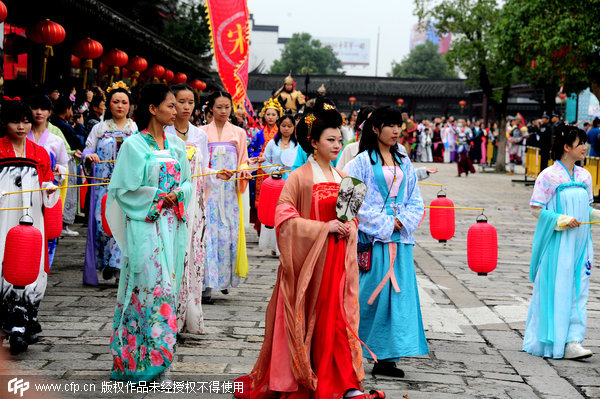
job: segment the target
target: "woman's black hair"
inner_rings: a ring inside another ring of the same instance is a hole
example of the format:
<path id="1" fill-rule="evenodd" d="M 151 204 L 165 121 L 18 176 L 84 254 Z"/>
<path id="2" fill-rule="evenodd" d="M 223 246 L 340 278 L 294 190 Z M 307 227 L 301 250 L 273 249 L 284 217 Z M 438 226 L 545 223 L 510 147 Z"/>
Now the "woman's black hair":
<path id="1" fill-rule="evenodd" d="M 371 113 L 375 112 L 375 107 L 371 105 L 367 105 L 360 107 L 355 124 L 355 129 L 360 133 L 361 129 L 360 126 L 367 120 Z"/>
<path id="2" fill-rule="evenodd" d="M 177 96 L 178 91 L 189 91 L 193 93 L 194 101 L 196 105 L 198 103 L 198 99 L 196 93 L 192 87 L 186 83 L 180 83 L 182 84 L 177 84 L 172 86 L 171 89 L 175 96 Z"/>
<path id="3" fill-rule="evenodd" d="M 90 108 L 93 109 L 94 107 L 99 108 L 101 103 L 106 101 L 104 97 L 103 96 L 95 95 L 94 95 L 91 102 L 90 103 Z"/>
<path id="4" fill-rule="evenodd" d="M 376 128 L 380 131 L 384 126 L 397 125 L 401 126 L 403 122 L 402 117 L 402 112 L 395 107 L 386 106 L 377 108 L 366 121 L 362 131 L 361 138 L 359 144 L 359 153 L 367 150 L 370 156 L 371 156 L 373 152 L 377 154 L 383 164 L 383 157 L 379 149 L 378 138 L 374 130 Z M 395 145 L 390 147 L 390 151 L 392 155 L 393 162 L 401 163 L 401 158 L 405 156 L 399 152 L 397 146 Z M 372 164 L 376 163 L 371 159 Z"/>
<path id="5" fill-rule="evenodd" d="M 296 127 L 296 134 L 298 142 L 304 151 L 308 154 L 313 154 L 314 149 L 311 143 L 312 140 L 319 141 L 321 135 L 324 130 L 330 128 L 340 128 L 343 122 L 341 115 L 337 110 L 333 109 L 323 110 L 315 114 L 308 114 L 302 118 Z M 311 116 L 315 119 L 310 123 Z"/>
<path id="6" fill-rule="evenodd" d="M 207 107 L 212 113 L 212 109 L 214 106 L 216 99 L 222 97 L 228 98 L 230 100 L 231 104 L 233 104 L 231 95 L 228 92 L 224 91 L 215 91 L 209 95 L 207 102 Z"/>
<path id="7" fill-rule="evenodd" d="M 29 105 L 19 100 L 13 101 L 9 100 L 2 103 L 0 118 L 0 137 L 4 137 L 7 133 L 6 127 L 8 123 L 18 123 L 25 120 L 30 123 L 34 122 L 33 121 L 33 115 L 32 110 Z"/>
<path id="8" fill-rule="evenodd" d="M 273 140 L 274 140 L 276 144 L 279 144 L 279 142 L 282 136 L 280 128 L 281 123 L 285 120 L 287 119 L 291 122 L 294 127 L 294 132 L 293 130 L 291 137 L 290 135 L 290 140 L 294 142 L 297 146 L 298 142 L 295 131 L 295 125 L 296 127 L 294 116 L 291 114 L 285 114 L 277 120 L 276 124 L 278 129 L 278 131 L 276 135 Z"/>
<path id="9" fill-rule="evenodd" d="M 129 104 L 129 110 L 126 116 L 127 117 L 129 117 L 129 111 L 131 111 L 131 95 L 126 89 L 122 88 L 115 88 L 117 89 L 112 89 L 108 94 L 107 92 L 106 102 L 107 106 L 104 115 L 104 120 L 107 120 L 112 119 L 112 113 L 110 107 L 111 100 L 113 95 L 117 93 L 123 93 L 127 95 Z"/>
<path id="10" fill-rule="evenodd" d="M 39 94 L 31 97 L 27 100 L 27 104 L 31 107 L 32 111 L 34 109 L 40 109 L 45 110 L 52 111 L 52 101 L 47 97 L 43 95 Z"/>
<path id="11" fill-rule="evenodd" d="M 574 126 L 570 125 L 560 124 L 556 129 L 552 137 L 551 156 L 552 160 L 560 160 L 564 152 L 564 145 L 572 146 L 577 138 L 579 138 L 579 144 L 582 145 L 586 143 L 587 139 L 587 135 L 585 131 Z"/>
<path id="12" fill-rule="evenodd" d="M 147 128 L 150 122 L 152 115 L 149 110 L 150 105 L 157 107 L 164 101 L 169 93 L 172 93 L 167 85 L 160 83 L 151 83 L 142 88 L 139 102 L 136 108 L 134 118 L 139 130 L 143 130 Z"/>

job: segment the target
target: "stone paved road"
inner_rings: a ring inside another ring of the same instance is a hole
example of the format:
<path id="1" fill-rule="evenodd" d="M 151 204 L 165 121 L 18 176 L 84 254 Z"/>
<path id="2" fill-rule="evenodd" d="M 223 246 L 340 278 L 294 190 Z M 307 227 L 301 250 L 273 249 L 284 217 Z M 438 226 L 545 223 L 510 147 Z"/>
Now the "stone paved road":
<path id="1" fill-rule="evenodd" d="M 600 289 L 593 271 L 588 308 L 588 329 L 586 345 L 597 354 L 586 361 L 549 360 L 530 356 L 520 350 L 528 303 L 533 288 L 528 279 L 528 266 L 535 221 L 527 209 L 532 187 L 511 183 L 511 177 L 489 173 L 478 173 L 467 178 L 457 178 L 455 165 L 441 165 L 439 174 L 432 177 L 429 182 L 444 183 L 449 197 L 459 206 L 485 207 L 489 220 L 499 231 L 499 262 L 497 270 L 487 276 L 478 276 L 469 270 L 466 260 L 466 234 L 478 213 L 471 211 L 457 211 L 456 236 L 445 245 L 430 238 L 427 218 L 416 234 L 417 242 L 415 253 L 423 316 L 431 353 L 427 356 L 403 359 L 399 365 L 407 373 L 403 380 L 368 376 L 364 386 L 385 389 L 389 398 L 400 399 L 406 391 L 410 398 L 600 398 Z M 65 239 L 61 242 L 40 313 L 43 328 L 42 339 L 27 352 L 7 362 L 0 362 L 0 374 L 7 374 L 17 369 L 29 378 L 67 383 L 96 383 L 96 393 L 77 393 L 76 397 L 145 397 L 149 398 L 170 397 L 166 394 L 119 394 L 101 393 L 101 381 L 107 381 L 112 362 L 108 347 L 117 288 L 111 280 L 98 287 L 86 287 L 81 285 L 81 265 L 85 242 L 83 237 Z M 263 336 L 264 314 L 276 276 L 277 260 L 258 249 L 255 236 L 249 229 L 248 244 L 251 268 L 247 282 L 227 296 L 217 295 L 215 305 L 204 307 L 207 334 L 200 336 L 184 335 L 185 342 L 178 346 L 173 374 L 174 381 L 196 381 L 196 391 L 200 392 L 200 381 L 228 384 L 237 376 L 250 371 L 259 351 Z M 437 187 L 420 186 L 426 203 L 435 198 Z M 200 393 L 192 396 L 202 398 L 230 398 L 228 394 Z M 0 378 L 0 398 L 15 396 L 5 393 L 6 381 Z M 64 392 L 54 397 L 74 397 Z M 24 398 L 34 390 L 33 384 Z"/>

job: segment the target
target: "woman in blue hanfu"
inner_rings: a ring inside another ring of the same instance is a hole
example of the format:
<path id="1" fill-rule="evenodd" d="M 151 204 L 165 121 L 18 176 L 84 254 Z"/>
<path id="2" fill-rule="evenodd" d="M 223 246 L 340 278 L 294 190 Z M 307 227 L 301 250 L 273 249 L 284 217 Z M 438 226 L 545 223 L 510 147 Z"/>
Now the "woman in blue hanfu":
<path id="1" fill-rule="evenodd" d="M 533 213 L 538 219 L 534 237 L 530 267 L 530 279 L 535 283 L 527 318 L 523 349 L 533 355 L 553 358 L 580 359 L 590 357 L 593 353 L 581 345 L 585 335 L 587 315 L 586 306 L 593 255 L 590 225 L 581 223 L 600 220 L 600 211 L 592 209 L 589 205 L 593 200 L 592 181 L 590 173 L 582 167 L 576 166 L 575 162 L 584 160 L 586 151 L 586 133 L 573 126 L 560 125 L 555 132 L 551 154 L 556 163 L 541 172 L 536 181 L 530 203 Z"/>
<path id="2" fill-rule="evenodd" d="M 183 271 L 187 242 L 186 211 L 192 191 L 190 180 L 190 165 L 187 157 L 185 143 L 177 136 L 164 134 L 164 126 L 173 125 L 176 115 L 175 96 L 165 84 L 150 84 L 142 89 L 139 103 L 135 114 L 136 122 L 141 130 L 124 141 L 119 152 L 109 187 L 106 209 L 109 226 L 122 252 L 122 266 L 110 346 L 114 362 L 111 378 L 135 382 L 152 380 L 157 378 L 168 379 L 168 370 L 174 358 L 177 330 L 177 300 Z"/>
<path id="3" fill-rule="evenodd" d="M 359 299 L 360 313 L 359 336 L 377 357 L 372 373 L 403 378 L 404 372 L 395 365 L 401 357 L 426 355 L 428 351 L 422 320 L 413 258 L 414 232 L 423 216 L 424 205 L 417 183 L 417 176 L 408 156 L 399 152 L 396 142 L 401 132 L 402 118 L 400 111 L 389 107 L 382 107 L 374 111 L 365 124 L 360 141 L 359 154 L 343 168 L 346 173 L 366 183 L 368 187 L 367 195 L 359 211 L 359 243 L 372 247 L 370 258 L 360 258 L 359 265 L 361 269 Z"/>

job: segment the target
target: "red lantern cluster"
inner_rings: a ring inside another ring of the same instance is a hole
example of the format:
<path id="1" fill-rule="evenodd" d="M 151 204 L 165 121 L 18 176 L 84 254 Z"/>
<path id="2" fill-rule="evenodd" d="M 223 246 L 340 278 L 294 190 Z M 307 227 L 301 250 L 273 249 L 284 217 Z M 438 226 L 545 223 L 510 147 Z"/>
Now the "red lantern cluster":
<path id="1" fill-rule="evenodd" d="M 27 215 L 20 220 L 19 224 L 8 231 L 5 242 L 5 249 L 2 274 L 6 281 L 18 288 L 22 288 L 36 281 L 40 272 L 40 264 L 42 253 L 43 243 L 42 232 L 33 226 L 33 220 Z M 30 220 L 25 220 L 26 216 Z"/>
<path id="2" fill-rule="evenodd" d="M 187 75 L 183 73 L 179 72 L 177 72 L 174 77 L 173 82 L 174 84 L 178 84 L 185 83 L 187 80 Z"/>
<path id="3" fill-rule="evenodd" d="M 107 194 L 105 194 L 102 198 L 101 202 L 102 228 L 104 232 L 107 236 L 112 236 L 112 233 L 106 218 L 106 210 Z"/>
<path id="4" fill-rule="evenodd" d="M 483 215 L 477 218 L 477 222 L 469 228 L 467 238 L 467 257 L 469 268 L 480 275 L 486 275 L 497 267 L 498 250 L 497 233 L 495 228 L 487 222 L 487 218 Z"/>
<path id="5" fill-rule="evenodd" d="M 195 89 L 195 90 L 202 91 L 207 87 L 206 83 L 198 79 L 195 79 L 190 83 L 191 87 Z"/>
<path id="6" fill-rule="evenodd" d="M 53 207 L 49 208 L 45 208 L 44 213 L 44 228 L 46 239 L 51 240 L 58 238 L 62 234 L 63 220 L 63 211 L 62 202 L 60 198 L 57 203 Z"/>
<path id="7" fill-rule="evenodd" d="M 447 198 L 445 193 L 439 192 L 436 199 L 431 202 L 430 215 L 430 232 L 433 238 L 441 242 L 445 242 L 453 237 L 455 232 L 455 210 L 450 207 L 454 207 L 454 203 L 449 199 Z M 435 208 L 437 207 L 444 207 L 442 208 Z"/>
<path id="8" fill-rule="evenodd" d="M 94 59 L 98 58 L 102 55 L 103 51 L 103 46 L 99 42 L 88 37 L 84 39 L 80 40 L 74 45 L 73 50 L 74 54 L 81 59 Z"/>
<path id="9" fill-rule="evenodd" d="M 272 175 L 263 181 L 262 184 L 259 198 L 257 214 L 259 221 L 267 227 L 272 228 L 275 224 L 275 210 L 281 193 L 285 184 L 285 180 L 279 175 Z"/>

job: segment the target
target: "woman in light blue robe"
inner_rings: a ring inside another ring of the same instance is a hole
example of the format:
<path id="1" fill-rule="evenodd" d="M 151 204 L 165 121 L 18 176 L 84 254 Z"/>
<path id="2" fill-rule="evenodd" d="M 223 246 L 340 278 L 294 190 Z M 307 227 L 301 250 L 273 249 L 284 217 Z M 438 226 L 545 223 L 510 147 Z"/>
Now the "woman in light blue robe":
<path id="1" fill-rule="evenodd" d="M 361 272 L 359 297 L 360 313 L 359 336 L 377 357 L 378 361 L 374 366 L 373 373 L 401 377 L 405 374 L 394 365 L 402 357 L 426 355 L 428 351 L 422 320 L 413 256 L 414 232 L 423 216 L 424 206 L 418 185 L 418 178 L 408 157 L 400 154 L 396 145 L 402 122 L 401 112 L 384 106 L 376 110 L 367 121 L 363 130 L 359 152 L 356 158 L 347 164 L 344 170 L 348 174 L 365 182 L 368 188 L 367 195 L 358 213 L 360 241 L 372 242 L 370 270 Z"/>
<path id="2" fill-rule="evenodd" d="M 530 267 L 530 280 L 535 283 L 527 318 L 523 350 L 533 355 L 553 358 L 580 359 L 591 356 L 592 352 L 580 346 L 585 336 L 587 318 L 586 303 L 588 298 L 589 280 L 593 259 L 593 250 L 590 224 L 581 224 L 600 219 L 600 212 L 588 206 L 593 200 L 592 179 L 589 171 L 575 165 L 576 161 L 585 159 L 586 133 L 576 127 L 562 125 L 556 130 L 551 155 L 556 162 L 538 175 L 530 203 L 533 213 L 538 219 L 534 237 Z"/>

